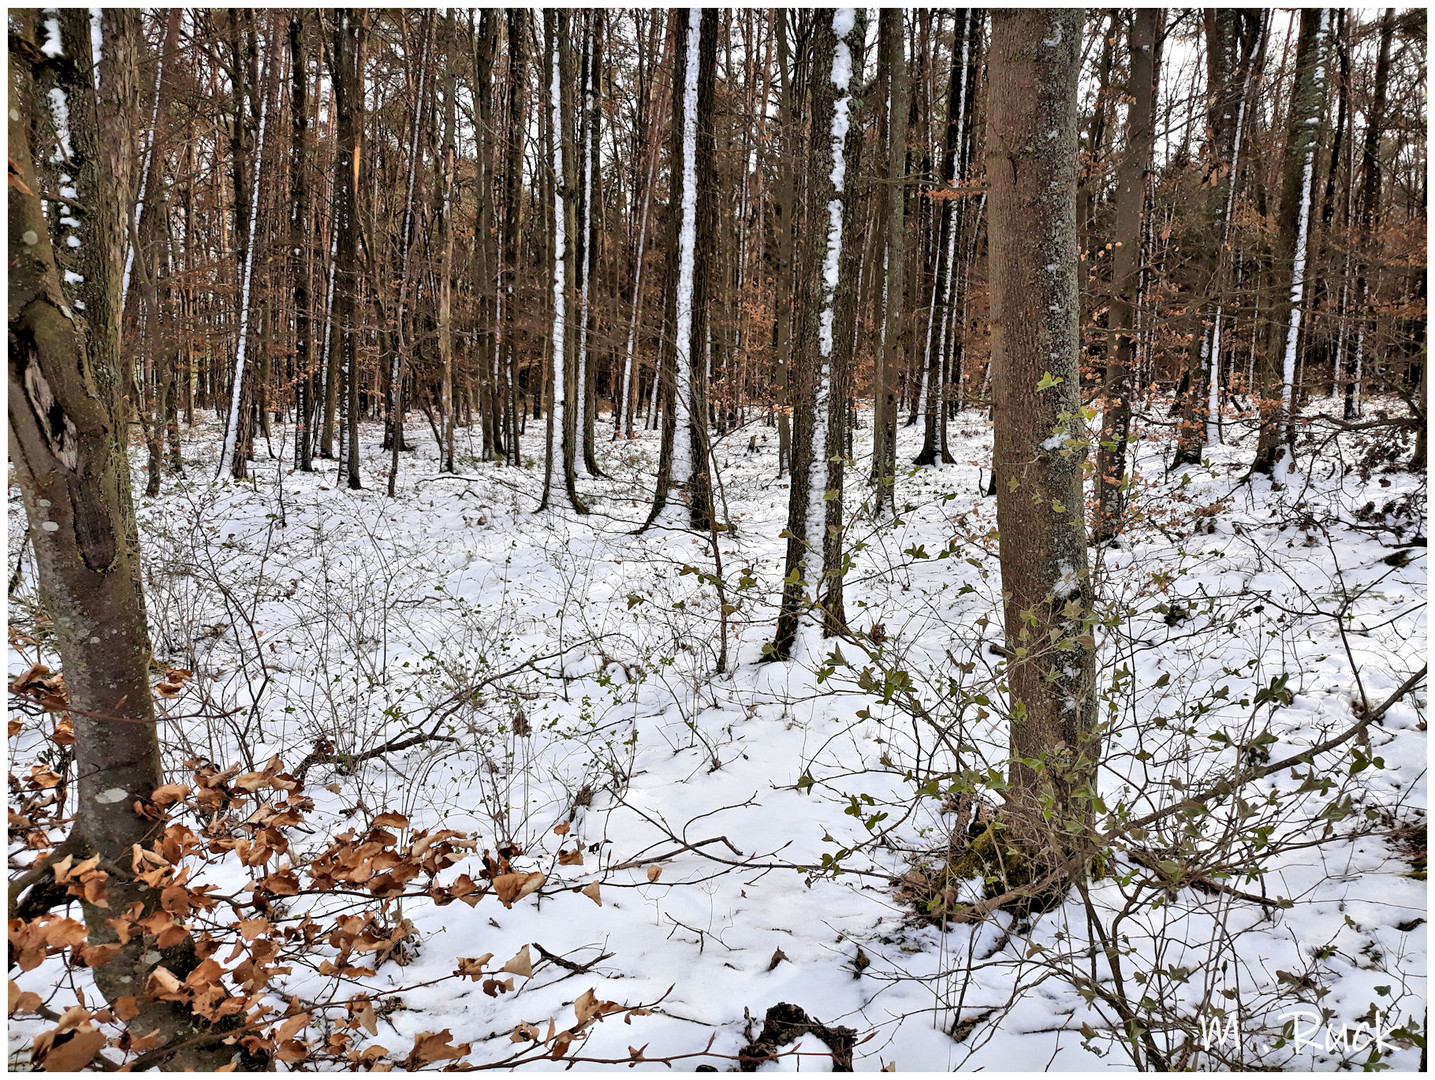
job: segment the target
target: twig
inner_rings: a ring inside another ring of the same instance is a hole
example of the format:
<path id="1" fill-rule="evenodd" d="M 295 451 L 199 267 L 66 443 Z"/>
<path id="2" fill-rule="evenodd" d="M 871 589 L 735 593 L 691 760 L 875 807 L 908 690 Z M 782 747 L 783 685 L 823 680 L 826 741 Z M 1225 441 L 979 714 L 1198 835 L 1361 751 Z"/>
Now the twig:
<path id="1" fill-rule="evenodd" d="M 579 964 L 550 952 L 537 942 L 533 942 L 533 948 L 546 960 L 575 973 L 586 973 L 598 963 L 617 955 L 612 953 L 605 953 L 585 963 Z"/>
<path id="2" fill-rule="evenodd" d="M 707 845 L 720 842 L 739 857 L 744 857 L 744 853 L 739 850 L 724 836 L 717 836 L 690 844 L 685 844 L 661 855 L 642 857 L 625 862 L 609 868 L 610 871 L 615 871 L 633 868 L 665 860 L 685 851 L 694 851 Z"/>

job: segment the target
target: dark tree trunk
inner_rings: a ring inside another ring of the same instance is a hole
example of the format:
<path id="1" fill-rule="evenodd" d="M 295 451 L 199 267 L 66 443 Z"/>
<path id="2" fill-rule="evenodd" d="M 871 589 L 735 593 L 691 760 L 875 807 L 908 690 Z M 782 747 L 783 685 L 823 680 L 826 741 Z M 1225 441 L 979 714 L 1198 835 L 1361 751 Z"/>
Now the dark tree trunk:
<path id="1" fill-rule="evenodd" d="M 1098 514 L 1095 532 L 1097 540 L 1108 541 L 1120 531 L 1124 514 L 1126 487 L 1126 458 L 1130 424 L 1130 375 L 1135 359 L 1137 294 L 1144 200 L 1154 139 L 1157 70 L 1155 60 L 1158 36 L 1163 32 L 1164 10 L 1144 8 L 1133 12 L 1130 33 L 1130 98 L 1125 149 L 1120 163 L 1116 199 L 1115 249 L 1112 260 L 1112 298 L 1108 321 L 1115 338 L 1114 356 L 1110 351 L 1103 373 L 1104 411 L 1097 457 Z"/>

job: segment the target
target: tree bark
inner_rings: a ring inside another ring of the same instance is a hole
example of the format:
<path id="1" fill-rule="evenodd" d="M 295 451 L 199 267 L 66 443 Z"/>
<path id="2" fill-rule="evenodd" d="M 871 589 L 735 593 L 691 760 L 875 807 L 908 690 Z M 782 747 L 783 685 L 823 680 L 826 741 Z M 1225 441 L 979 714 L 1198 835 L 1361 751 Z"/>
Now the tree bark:
<path id="1" fill-rule="evenodd" d="M 811 68 L 812 120 L 809 137 L 806 220 L 816 222 L 803 247 L 797 311 L 798 340 L 793 388 L 794 420 L 784 593 L 771 652 L 781 659 L 791 655 L 802 615 L 815 601 L 824 636 L 845 629 L 842 582 L 843 461 L 847 415 L 846 388 L 852 348 L 851 321 L 855 316 L 855 277 L 861 261 L 856 238 L 856 214 L 851 212 L 848 192 L 861 164 L 852 157 L 860 144 L 860 126 L 853 114 L 861 102 L 853 81 L 860 84 L 866 25 L 854 8 L 818 11 Z"/>
<path id="2" fill-rule="evenodd" d="M 1117 182 L 1115 247 L 1112 260 L 1112 299 L 1108 322 L 1115 339 L 1114 355 L 1109 349 L 1103 375 L 1104 410 L 1097 457 L 1098 512 L 1095 532 L 1097 541 L 1110 541 L 1122 528 L 1126 491 L 1126 458 L 1130 424 L 1130 374 L 1135 360 L 1137 295 L 1145 191 L 1154 140 L 1157 69 L 1155 63 L 1157 40 L 1164 25 L 1164 10 L 1144 8 L 1134 11 L 1130 31 L 1130 95 L 1132 102 L 1128 112 L 1126 142 Z"/>
<path id="3" fill-rule="evenodd" d="M 1263 357 L 1259 441 L 1251 473 L 1278 478 L 1293 466 L 1295 363 L 1307 269 L 1308 235 L 1312 211 L 1315 163 L 1325 105 L 1325 49 L 1329 9 L 1302 9 L 1283 163 L 1282 193 L 1274 267 L 1279 291 L 1269 322 Z"/>
<path id="4" fill-rule="evenodd" d="M 1093 819 L 1091 786 L 1099 750 L 1092 738 L 1094 723 L 1093 587 L 1089 576 L 1083 516 L 1076 197 L 1077 167 L 1076 94 L 1082 19 L 1079 11 L 1023 9 L 993 12 L 986 171 L 990 182 L 990 253 L 995 465 L 1011 726 L 1008 806 L 1016 836 L 1034 862 L 1068 855 Z M 1041 804 L 1050 798 L 1060 808 L 1043 827 Z"/>
<path id="5" fill-rule="evenodd" d="M 874 441 L 872 480 L 875 486 L 874 507 L 876 513 L 894 512 L 895 500 L 898 374 L 905 364 L 904 338 L 901 332 L 905 299 L 905 194 L 908 94 L 904 48 L 904 15 L 900 9 L 883 8 L 879 17 L 879 51 L 887 88 L 885 161 L 887 182 L 882 291 L 882 318 L 875 376 Z"/>
<path id="6" fill-rule="evenodd" d="M 50 614 L 75 731 L 76 807 L 71 836 L 62 846 L 78 860 L 97 854 L 103 862 L 128 866 L 134 845 L 148 846 L 158 831 L 157 822 L 139 812 L 161 781 L 161 763 L 148 671 L 150 655 L 128 464 L 119 341 L 126 216 L 133 177 L 132 124 L 138 105 L 131 45 L 139 37 L 133 10 L 105 9 L 98 20 L 104 55 L 95 89 L 90 16 L 84 8 L 57 13 L 61 46 L 59 53 L 42 53 L 36 38 L 36 12 L 12 11 L 9 53 L 9 449 L 32 537 L 40 590 Z M 180 1045 L 210 1025 L 182 1004 L 157 1001 L 145 991 L 150 972 L 161 962 L 182 978 L 196 965 L 192 941 L 157 952 L 152 939 L 137 933 L 92 975 L 107 1003 L 132 996 L 138 1011 L 128 1022 L 133 1032 L 159 1031 L 162 1045 Z M 78 263 L 85 280 L 74 288 L 82 312 L 62 287 L 42 202 L 30 137 L 50 120 L 34 113 L 44 99 L 37 82 L 62 95 L 68 114 L 68 169 L 78 193 Z M 140 882 L 111 874 L 105 908 L 81 899 L 90 946 L 120 943 L 112 918 L 138 904 L 141 916 L 159 910 L 160 896 Z M 176 1050 L 165 1066 L 210 1071 L 233 1060 L 250 1069 L 259 1064 L 230 1047 Z"/>

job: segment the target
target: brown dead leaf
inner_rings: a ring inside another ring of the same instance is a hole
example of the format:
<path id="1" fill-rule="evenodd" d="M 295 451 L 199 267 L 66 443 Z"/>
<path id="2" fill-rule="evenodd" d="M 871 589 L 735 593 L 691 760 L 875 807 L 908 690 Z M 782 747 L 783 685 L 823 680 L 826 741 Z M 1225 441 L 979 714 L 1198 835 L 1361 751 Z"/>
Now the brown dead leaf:
<path id="1" fill-rule="evenodd" d="M 70 948 L 82 944 L 87 939 L 87 931 L 83 923 L 67 918 L 61 918 L 47 923 L 44 928 L 45 941 L 51 948 Z"/>
<path id="2" fill-rule="evenodd" d="M 451 1036 L 450 1030 L 446 1028 L 438 1033 L 421 1032 L 415 1039 L 414 1047 L 410 1055 L 410 1061 L 414 1064 L 423 1064 L 443 1060 L 450 1060 L 460 1058 L 467 1054 L 471 1047 L 471 1043 L 462 1043 L 455 1046 L 450 1044 Z"/>
<path id="3" fill-rule="evenodd" d="M 592 900 L 596 904 L 601 907 L 602 905 L 599 882 L 594 881 L 581 890 L 582 894 Z"/>
<path id="4" fill-rule="evenodd" d="M 373 828 L 408 828 L 409 820 L 403 815 L 391 811 L 379 814 L 372 823 Z"/>
<path id="5" fill-rule="evenodd" d="M 511 992 L 514 987 L 514 978 L 503 980 L 492 978 L 483 980 L 482 989 L 487 996 L 496 997 L 501 993 Z"/>
<path id="6" fill-rule="evenodd" d="M 500 972 L 518 975 L 526 978 L 532 975 L 532 967 L 529 946 L 525 945 L 508 961 L 499 969 Z"/>
<path id="7" fill-rule="evenodd" d="M 38 994 L 21 990 L 13 980 L 9 980 L 9 1003 L 8 1014 L 13 1015 L 18 1012 L 35 1012 L 43 1001 Z"/>
<path id="8" fill-rule="evenodd" d="M 561 1059 L 567 1052 L 573 1040 L 573 1033 L 566 1029 L 558 1033 L 554 1041 L 551 1056 L 554 1060 Z"/>
<path id="9" fill-rule="evenodd" d="M 570 830 L 570 823 L 566 822 L 563 822 L 555 826 L 553 830 L 554 834 L 561 836 L 566 835 Z"/>
<path id="10" fill-rule="evenodd" d="M 163 785 L 155 789 L 152 795 L 152 800 L 159 805 L 167 805 L 184 798 L 190 793 L 191 789 L 189 785 L 177 783 Z"/>
<path id="11" fill-rule="evenodd" d="M 353 1010 L 354 1017 L 369 1035 L 373 1036 L 377 1035 L 377 1028 L 376 1015 L 372 1003 L 367 999 L 363 999 L 354 1003 Z"/>
<path id="12" fill-rule="evenodd" d="M 41 1063 L 41 1068 L 46 1071 L 75 1072 L 84 1068 L 106 1044 L 108 1038 L 103 1031 L 85 1025 L 64 1042 L 57 1041 Z"/>
<path id="13" fill-rule="evenodd" d="M 458 958 L 458 966 L 455 973 L 469 977 L 476 980 L 485 974 L 484 965 L 493 958 L 491 952 L 477 958 Z"/>
<path id="14" fill-rule="evenodd" d="M 180 980 L 164 966 L 157 966 L 150 972 L 147 989 L 153 993 L 178 993 L 181 989 Z"/>
<path id="15" fill-rule="evenodd" d="M 309 1013 L 304 1012 L 288 1018 L 284 1021 L 275 1034 L 276 1040 L 281 1042 L 291 1039 L 299 1031 L 309 1023 L 311 1018 Z"/>
<path id="16" fill-rule="evenodd" d="M 581 848 L 576 848 L 571 851 L 564 852 L 560 852 L 558 861 L 560 865 L 583 865 L 583 854 Z"/>
<path id="17" fill-rule="evenodd" d="M 493 879 L 493 887 L 496 894 L 505 907 L 512 907 L 513 902 L 535 891 L 543 885 L 547 876 L 539 872 L 532 873 L 512 873 L 499 875 Z"/>
<path id="18" fill-rule="evenodd" d="M 652 864 L 647 867 L 646 874 L 648 882 L 656 882 L 662 873 L 662 867 L 657 864 Z"/>

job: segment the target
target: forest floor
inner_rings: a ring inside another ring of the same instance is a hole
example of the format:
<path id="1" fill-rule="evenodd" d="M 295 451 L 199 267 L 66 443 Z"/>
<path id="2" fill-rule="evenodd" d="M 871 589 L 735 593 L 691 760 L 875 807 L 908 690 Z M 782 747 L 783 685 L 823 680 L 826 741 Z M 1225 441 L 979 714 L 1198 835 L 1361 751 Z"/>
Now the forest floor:
<path id="1" fill-rule="evenodd" d="M 431 739 L 387 755 L 313 766 L 304 789 L 318 804 L 310 828 L 362 826 L 382 811 L 475 835 L 480 850 L 514 844 L 513 869 L 546 874 L 543 888 L 513 904 L 406 904 L 414 935 L 364 982 L 380 1003 L 377 1041 L 402 1058 L 419 1033 L 450 1029 L 475 1064 L 507 1056 L 516 1026 L 566 1017 L 582 991 L 651 1012 L 593 1026 L 582 1057 L 627 1062 L 630 1044 L 685 1069 L 704 1061 L 725 1072 L 780 1001 L 857 1032 L 857 1070 L 1131 1068 L 1121 1011 L 1134 1008 L 1168 1064 L 1326 1069 L 1371 1061 L 1374 1039 L 1331 1046 L 1324 1025 L 1425 1023 L 1427 902 L 1422 870 L 1427 789 L 1424 689 L 1400 699 L 1368 736 L 1320 759 L 1308 778 L 1288 769 L 1249 785 L 1245 818 L 1220 799 L 1200 825 L 1203 848 L 1248 871 L 1215 881 L 1185 867 L 1158 889 L 1128 840 L 1104 877 L 1051 913 L 937 926 L 895 884 L 918 863 L 941 862 L 955 825 L 945 780 L 999 768 L 1006 742 L 998 692 L 1001 624 L 994 499 L 980 497 L 992 437 L 984 416 L 968 412 L 949 426 L 954 464 L 899 476 L 897 522 L 864 516 L 865 469 L 849 469 L 847 615 L 856 637 L 836 644 L 804 631 L 792 662 L 762 662 L 780 596 L 788 481 L 778 477 L 776 430 L 754 422 L 718 441 L 726 627 L 709 538 L 665 527 L 643 532 L 657 452 L 655 436 L 598 446 L 605 478 L 578 481 L 594 512 L 535 511 L 542 482 L 541 430 L 529 429 L 521 470 L 477 461 L 461 429 L 459 476 L 438 474 L 431 435 L 412 423 L 396 499 L 387 498 L 379 427 L 364 426 L 363 492 L 337 485 L 333 461 L 305 476 L 257 446 L 253 483 L 213 483 L 219 436 L 211 422 L 185 437 L 186 481 L 167 478 L 161 498 L 136 498 L 156 662 L 190 672 L 162 730 L 175 777 L 195 758 L 259 769 L 275 754 L 291 769 L 320 745 L 341 760 L 418 731 Z M 1244 480 L 1251 440 L 1212 449 L 1204 465 L 1166 474 L 1163 435 L 1136 444 L 1132 530 L 1093 557 L 1099 593 L 1115 614 L 1098 638 L 1103 716 L 1113 719 L 1100 786 L 1109 810 L 1140 814 L 1172 804 L 1253 754 L 1278 759 L 1348 728 L 1361 698 L 1376 707 L 1425 662 L 1425 477 L 1389 466 L 1376 436 L 1346 433 L 1323 442 L 1316 465 L 1281 489 Z M 534 965 L 510 993 L 487 997 L 476 982 L 443 982 L 461 957 L 514 954 L 531 942 Z M 33 566 L 20 549 L 23 515 L 11 488 L 10 552 L 23 571 L 10 619 L 34 630 Z M 771 1068 L 830 1069 L 823 1044 L 810 1036 Z M 309 999 L 333 993 L 316 968 L 296 967 L 284 990 Z M 1234 1013 L 1240 1028 L 1212 1057 L 1200 1045 L 1202 1025 Z M 1383 1041 L 1388 1065 L 1415 1069 L 1422 1052 L 1400 1033 Z M 43 995 L 65 977 L 52 960 L 16 979 Z M 24 729 L 11 737 L 12 771 L 37 749 Z M 11 1060 L 43 1024 L 11 1023 Z M 236 890 L 247 873 L 223 861 L 207 873 Z M 910 461 L 921 443 L 919 427 L 902 429 L 899 461 Z M 872 432 L 864 409 L 854 449 L 863 463 Z M 38 655 L 11 642 L 12 676 Z M 1148 862 L 1160 858 L 1158 829 L 1143 840 Z"/>

